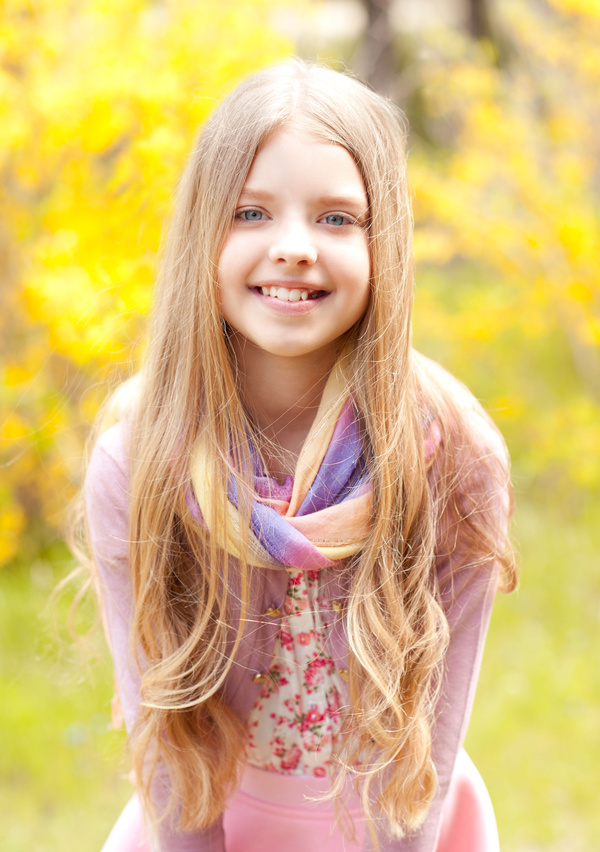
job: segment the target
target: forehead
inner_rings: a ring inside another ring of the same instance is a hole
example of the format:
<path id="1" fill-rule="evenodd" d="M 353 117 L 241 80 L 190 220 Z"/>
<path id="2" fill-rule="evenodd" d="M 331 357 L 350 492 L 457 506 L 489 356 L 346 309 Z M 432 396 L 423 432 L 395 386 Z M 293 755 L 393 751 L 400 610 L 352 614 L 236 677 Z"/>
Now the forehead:
<path id="1" fill-rule="evenodd" d="M 304 194 L 314 194 L 347 196 L 366 206 L 367 197 L 363 180 L 359 169 L 351 154 L 343 146 L 319 138 L 302 127 L 284 126 L 269 134 L 255 156 L 244 186 L 243 194 L 277 191 L 282 194 L 288 191 Z"/>

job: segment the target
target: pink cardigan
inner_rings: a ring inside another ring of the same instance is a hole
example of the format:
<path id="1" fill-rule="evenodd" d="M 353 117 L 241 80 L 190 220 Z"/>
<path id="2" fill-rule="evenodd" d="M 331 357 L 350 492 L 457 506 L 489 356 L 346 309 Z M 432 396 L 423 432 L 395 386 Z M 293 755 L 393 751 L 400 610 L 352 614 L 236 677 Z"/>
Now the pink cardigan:
<path id="1" fill-rule="evenodd" d="M 461 550 L 459 543 L 453 554 L 440 556 L 435 563 L 440 583 L 444 589 L 444 578 L 453 573 L 452 595 L 448 591 L 442 601 L 449 623 L 451 640 L 445 663 L 442 688 L 433 734 L 433 753 L 439 779 L 438 793 L 425 822 L 419 831 L 401 841 L 390 839 L 382 829 L 380 836 L 381 852 L 435 852 L 440 826 L 442 809 L 457 756 L 464 739 L 473 702 L 487 628 L 497 585 L 496 565 L 461 567 L 457 555 Z M 121 703 L 127 729 L 132 730 L 138 712 L 140 678 L 131 654 L 129 638 L 133 607 L 132 585 L 128 561 L 128 453 L 125 445 L 123 424 L 117 424 L 102 435 L 93 451 L 85 486 L 88 518 L 94 555 L 97 564 L 109 643 L 113 656 Z M 247 623 L 251 626 L 240 645 L 223 690 L 224 700 L 245 721 L 262 685 L 254 677 L 269 671 L 275 638 L 279 628 L 278 610 L 282 609 L 288 578 L 287 570 L 259 569 L 252 590 Z M 166 852 L 225 852 L 222 825 L 220 820 L 204 832 L 184 833 L 165 823 L 160 833 L 160 848 Z M 338 669 L 347 669 L 347 646 L 343 615 L 335 612 L 323 612 L 323 619 L 327 621 L 331 655 Z M 343 602 L 349 590 L 341 585 L 339 572 L 327 568 L 324 573 L 328 596 Z M 478 418 L 477 429 L 491 453 L 506 455 L 501 441 L 482 418 Z M 506 518 L 508 503 L 505 493 L 492 496 L 495 510 Z"/>

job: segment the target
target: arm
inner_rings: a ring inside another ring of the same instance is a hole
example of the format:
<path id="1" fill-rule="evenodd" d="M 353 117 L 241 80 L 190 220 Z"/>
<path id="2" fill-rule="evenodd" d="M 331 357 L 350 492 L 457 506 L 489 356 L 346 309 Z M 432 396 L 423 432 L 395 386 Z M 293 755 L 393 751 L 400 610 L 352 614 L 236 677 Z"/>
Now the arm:
<path id="1" fill-rule="evenodd" d="M 482 562 L 470 561 L 464 541 L 464 525 L 459 525 L 454 539 L 452 521 L 444 518 L 447 535 L 442 537 L 451 545 L 440 545 L 436 562 L 442 605 L 448 620 L 450 640 L 444 664 L 441 690 L 432 733 L 433 758 L 438 774 L 438 791 L 427 817 L 420 830 L 400 841 L 381 836 L 381 848 L 387 852 L 435 852 L 441 825 L 443 808 L 457 757 L 465 737 L 473 704 L 486 636 L 498 582 L 498 565 L 493 561 Z M 483 488 L 485 516 L 493 529 L 504 531 L 508 522 L 510 501 L 506 488 L 494 481 Z M 482 416 L 475 412 L 469 418 L 469 425 L 483 455 L 492 454 L 503 470 L 506 465 L 506 451 L 501 439 Z M 468 473 L 478 488 L 479 471 L 476 464 Z M 430 475 L 437 475 L 433 467 Z"/>
<path id="2" fill-rule="evenodd" d="M 102 435 L 95 447 L 91 457 L 85 484 L 85 496 L 91 545 L 96 567 L 96 585 L 104 624 L 113 659 L 120 700 L 128 733 L 132 732 L 139 712 L 141 679 L 131 646 L 131 629 L 134 607 L 132 581 L 128 557 L 129 545 L 129 489 L 128 460 L 125 445 L 123 424 L 119 424 Z M 158 831 L 159 849 L 168 852 L 224 852 L 223 832 L 220 821 L 204 832 L 185 833 L 177 832 L 166 819 Z M 153 800 L 159 813 L 169 797 L 165 769 L 159 765 L 153 785 Z"/>

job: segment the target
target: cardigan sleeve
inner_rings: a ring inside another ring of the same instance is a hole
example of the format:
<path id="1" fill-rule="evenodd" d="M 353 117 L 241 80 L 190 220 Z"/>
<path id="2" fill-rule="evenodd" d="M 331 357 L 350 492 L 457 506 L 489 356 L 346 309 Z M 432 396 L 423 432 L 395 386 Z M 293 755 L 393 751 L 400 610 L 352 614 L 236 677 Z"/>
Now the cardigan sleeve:
<path id="1" fill-rule="evenodd" d="M 134 607 L 132 579 L 128 555 L 129 547 L 129 477 L 124 424 L 118 423 L 101 436 L 92 452 L 85 485 L 86 510 L 92 550 L 96 568 L 96 583 L 107 640 L 112 654 L 119 697 L 128 734 L 133 731 L 139 712 L 141 679 L 131 641 L 131 631 Z M 225 852 L 222 825 L 220 821 L 203 832 L 181 833 L 166 818 L 159 826 L 156 849 L 171 852 Z M 154 804 L 159 814 L 169 798 L 169 788 L 165 768 L 159 762 L 152 786 Z"/>
<path id="2" fill-rule="evenodd" d="M 456 535 L 450 547 L 442 546 L 437 554 L 436 565 L 442 603 L 449 625 L 449 644 L 444 662 L 441 688 L 432 733 L 432 754 L 438 777 L 438 791 L 425 821 L 419 830 L 401 840 L 390 839 L 383 828 L 379 833 L 381 852 L 435 852 L 442 824 L 443 810 L 457 758 L 466 734 L 474 699 L 488 627 L 499 578 L 498 566 L 494 560 L 472 561 L 466 555 L 468 548 L 463 541 L 464 527 L 459 524 L 454 527 Z M 505 531 L 509 520 L 510 502 L 507 483 L 482 482 L 477 464 L 464 460 L 469 471 L 466 475 L 483 497 L 483 509 L 495 530 Z M 506 449 L 502 440 L 482 415 L 474 411 L 469 422 L 481 453 L 494 455 L 501 469 L 505 471 L 508 463 Z M 370 842 L 367 835 L 364 848 L 370 849 Z"/>
<path id="3" fill-rule="evenodd" d="M 439 790 L 425 822 L 419 831 L 400 841 L 390 839 L 380 831 L 381 852 L 435 852 L 441 824 L 443 807 L 457 756 L 465 736 L 474 696 L 484 643 L 497 583 L 497 569 L 494 563 L 473 564 L 464 558 L 460 539 L 451 551 L 439 554 L 436 566 L 442 590 L 442 599 L 450 629 L 450 643 L 445 662 L 441 693 L 433 733 L 433 755 L 439 777 Z M 85 491 L 91 543 L 96 566 L 97 584 L 107 637 L 113 658 L 120 699 L 128 732 L 132 732 L 139 712 L 141 679 L 131 642 L 133 610 L 133 586 L 128 556 L 129 546 L 129 474 L 124 425 L 118 424 L 102 435 L 93 451 L 87 475 Z M 206 831 L 182 833 L 166 820 L 159 827 L 157 851 L 166 852 L 225 852 L 222 821 L 218 821 Z M 159 813 L 163 808 L 170 793 L 165 768 L 159 764 L 153 789 L 153 799 Z M 490 499 L 490 506 L 503 525 L 507 522 L 509 501 L 507 493 L 498 491 Z M 481 418 L 482 436 L 493 453 L 504 453 L 500 439 Z"/>

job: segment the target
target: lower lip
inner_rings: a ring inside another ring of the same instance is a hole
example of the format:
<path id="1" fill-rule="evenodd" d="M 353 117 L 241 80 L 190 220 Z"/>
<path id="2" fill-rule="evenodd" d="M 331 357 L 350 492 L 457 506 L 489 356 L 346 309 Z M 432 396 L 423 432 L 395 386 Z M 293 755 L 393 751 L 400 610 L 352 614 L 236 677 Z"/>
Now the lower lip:
<path id="1" fill-rule="evenodd" d="M 326 299 L 328 294 L 325 294 L 315 299 L 298 300 L 297 302 L 283 301 L 273 297 L 263 295 L 260 291 L 254 290 L 253 292 L 267 308 L 280 315 L 295 316 L 305 314 L 313 310 Z"/>

